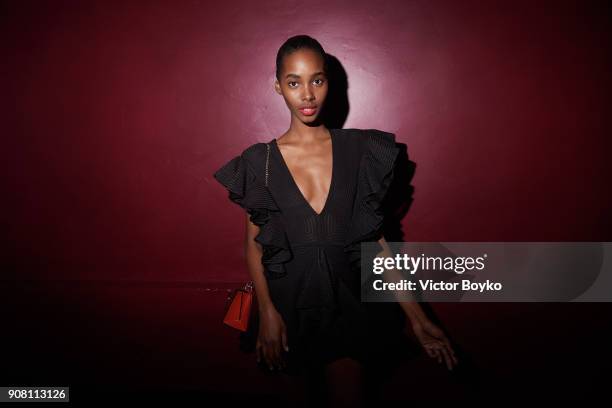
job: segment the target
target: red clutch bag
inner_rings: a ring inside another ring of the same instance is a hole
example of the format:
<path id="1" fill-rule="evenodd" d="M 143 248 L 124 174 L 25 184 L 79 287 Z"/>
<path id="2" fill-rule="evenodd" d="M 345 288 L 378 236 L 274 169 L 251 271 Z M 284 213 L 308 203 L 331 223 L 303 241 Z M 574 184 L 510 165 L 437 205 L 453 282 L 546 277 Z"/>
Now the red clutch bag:
<path id="1" fill-rule="evenodd" d="M 230 302 L 227 308 L 223 322 L 229 326 L 244 332 L 247 330 L 250 318 L 254 295 L 253 282 L 249 281 L 243 288 L 237 289 L 227 298 Z"/>

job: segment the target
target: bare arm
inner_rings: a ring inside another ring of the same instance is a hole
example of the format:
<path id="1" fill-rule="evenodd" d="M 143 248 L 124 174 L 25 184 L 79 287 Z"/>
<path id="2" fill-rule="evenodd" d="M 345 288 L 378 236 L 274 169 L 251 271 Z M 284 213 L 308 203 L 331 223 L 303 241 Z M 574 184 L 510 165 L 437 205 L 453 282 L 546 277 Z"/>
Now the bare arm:
<path id="1" fill-rule="evenodd" d="M 453 349 L 449 340 L 443 331 L 433 323 L 429 319 L 420 305 L 410 294 L 396 291 L 396 299 L 409 319 L 414 333 L 430 357 L 436 358 L 440 364 L 444 360 L 449 370 L 458 362 Z M 386 281 L 399 282 L 402 278 L 402 274 L 395 268 L 385 269 L 383 276 Z M 376 255 L 380 257 L 393 257 L 394 255 L 384 237 L 378 241 L 384 250 Z"/>
<path id="2" fill-rule="evenodd" d="M 287 331 L 283 319 L 276 309 L 271 299 L 263 265 L 261 261 L 263 252 L 260 244 L 254 240 L 261 228 L 251 222 L 249 213 L 246 214 L 246 228 L 245 249 L 248 269 L 254 283 L 258 305 L 260 321 L 259 330 L 256 348 L 258 363 L 263 359 L 267 364 L 271 370 L 284 368 L 285 364 L 283 350 L 288 351 Z"/>
<path id="3" fill-rule="evenodd" d="M 247 212 L 246 219 L 245 252 L 248 270 L 254 283 L 258 305 L 260 312 L 274 306 L 273 305 L 269 295 L 269 291 L 266 279 L 265 279 L 263 266 L 261 262 L 262 254 L 262 249 L 260 244 L 256 242 L 254 238 L 258 235 L 260 228 L 250 221 L 250 216 Z"/>
<path id="4" fill-rule="evenodd" d="M 396 292 L 396 296 L 400 305 L 410 320 L 413 327 L 427 321 L 428 319 L 419 303 L 412 299 L 411 295 L 401 292 Z M 401 281 L 402 277 L 401 273 L 394 268 L 386 269 L 383 275 L 386 281 L 397 282 Z M 383 251 L 377 254 L 377 257 L 393 257 L 394 255 L 384 237 L 383 237 L 377 242 L 383 247 Z"/>

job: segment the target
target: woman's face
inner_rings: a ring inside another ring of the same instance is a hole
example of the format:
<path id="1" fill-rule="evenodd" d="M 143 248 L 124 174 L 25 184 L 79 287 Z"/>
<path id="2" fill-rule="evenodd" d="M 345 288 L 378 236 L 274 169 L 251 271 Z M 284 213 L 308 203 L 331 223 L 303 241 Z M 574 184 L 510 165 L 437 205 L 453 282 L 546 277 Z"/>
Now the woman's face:
<path id="1" fill-rule="evenodd" d="M 328 86 L 327 77 L 324 71 L 324 61 L 321 55 L 309 49 L 300 49 L 286 56 L 283 61 L 283 65 L 280 74 L 280 80 L 276 78 L 275 85 L 276 92 L 282 95 L 293 116 L 306 123 L 315 121 L 324 105 L 328 90 Z"/>

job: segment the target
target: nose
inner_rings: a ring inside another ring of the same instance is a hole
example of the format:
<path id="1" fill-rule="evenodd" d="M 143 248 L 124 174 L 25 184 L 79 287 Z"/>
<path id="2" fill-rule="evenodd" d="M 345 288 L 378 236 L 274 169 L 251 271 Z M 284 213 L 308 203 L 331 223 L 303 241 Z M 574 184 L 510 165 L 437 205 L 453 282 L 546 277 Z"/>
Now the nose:
<path id="1" fill-rule="evenodd" d="M 305 88 L 305 92 L 304 99 L 306 100 L 310 100 L 314 99 L 314 94 L 309 86 L 308 86 L 306 87 Z"/>

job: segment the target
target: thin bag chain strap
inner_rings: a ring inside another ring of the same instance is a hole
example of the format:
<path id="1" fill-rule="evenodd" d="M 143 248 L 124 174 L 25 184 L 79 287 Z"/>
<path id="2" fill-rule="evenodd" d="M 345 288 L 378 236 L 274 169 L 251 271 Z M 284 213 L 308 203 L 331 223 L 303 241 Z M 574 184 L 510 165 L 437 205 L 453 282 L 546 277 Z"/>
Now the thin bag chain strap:
<path id="1" fill-rule="evenodd" d="M 268 186 L 269 168 L 270 147 L 270 144 L 268 143 L 266 144 L 267 148 L 267 156 L 266 160 L 265 177 L 265 184 L 266 188 Z"/>
<path id="2" fill-rule="evenodd" d="M 266 164 L 265 173 L 265 186 L 268 187 L 269 169 L 270 148 L 270 144 L 268 143 L 266 144 L 267 150 Z M 251 280 L 244 286 L 243 290 L 249 293 L 254 291 L 254 282 L 255 281 Z"/>

